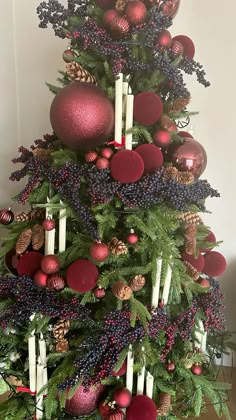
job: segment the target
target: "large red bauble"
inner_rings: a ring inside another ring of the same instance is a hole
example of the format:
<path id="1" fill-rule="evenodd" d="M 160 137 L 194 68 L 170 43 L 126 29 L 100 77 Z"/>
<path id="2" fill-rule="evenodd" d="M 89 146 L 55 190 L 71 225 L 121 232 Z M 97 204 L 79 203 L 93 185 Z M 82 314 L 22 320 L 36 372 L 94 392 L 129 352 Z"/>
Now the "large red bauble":
<path id="1" fill-rule="evenodd" d="M 157 169 L 163 165 L 163 155 L 160 149 L 156 146 L 152 144 L 144 144 L 139 146 L 134 150 L 142 157 L 144 164 L 144 174 L 151 173 L 152 173 Z"/>
<path id="2" fill-rule="evenodd" d="M 142 125 L 147 126 L 152 125 L 157 122 L 160 118 L 163 112 L 163 104 L 160 96 L 150 91 L 145 91 L 136 95 L 134 99 L 134 117 L 135 121 Z"/>
<path id="3" fill-rule="evenodd" d="M 98 262 L 102 262 L 106 260 L 108 258 L 109 254 L 109 250 L 108 246 L 104 243 L 94 243 L 89 250 L 90 256 L 94 261 Z"/>
<path id="4" fill-rule="evenodd" d="M 202 255 L 202 254 L 199 253 L 198 258 L 194 258 L 194 256 L 187 254 L 185 251 L 181 254 L 183 262 L 184 261 L 187 261 L 189 263 L 199 272 L 201 272 L 204 266 L 204 259 Z"/>
<path id="5" fill-rule="evenodd" d="M 41 262 L 41 269 L 44 273 L 48 274 L 52 274 L 57 272 L 60 268 L 60 262 L 57 256 L 55 255 L 46 255 L 48 256 L 44 256 Z"/>
<path id="6" fill-rule="evenodd" d="M 112 26 L 114 19 L 119 16 L 119 15 L 116 9 L 110 9 L 105 12 L 103 16 L 103 25 L 108 28 L 110 29 Z"/>
<path id="7" fill-rule="evenodd" d="M 43 272 L 40 270 L 39 270 L 34 274 L 33 278 L 34 282 L 38 287 L 43 288 L 47 286 L 47 281 L 48 275 Z"/>
<path id="8" fill-rule="evenodd" d="M 88 150 L 101 144 L 106 142 L 113 129 L 114 123 L 114 108 L 112 103 L 102 89 L 90 83 L 76 82 L 72 82 L 61 90 L 55 97 L 52 103 L 50 111 L 50 118 L 52 126 L 56 134 L 65 145 L 73 149 L 82 150 Z"/>
<path id="9" fill-rule="evenodd" d="M 207 163 L 207 156 L 205 150 L 200 143 L 195 140 L 191 138 L 185 138 L 182 144 L 171 144 L 169 148 L 168 147 L 167 159 L 175 166 L 181 171 L 186 171 L 192 173 L 196 179 L 202 174 L 206 167 Z"/>
<path id="10" fill-rule="evenodd" d="M 89 291 L 93 289 L 96 285 L 98 279 L 99 273 L 97 268 L 95 264 L 88 260 L 82 259 L 78 259 L 69 266 L 66 273 L 66 279 L 69 287 L 73 290 L 77 292 L 84 293 Z"/>
<path id="11" fill-rule="evenodd" d="M 156 43 L 154 44 L 165 48 L 169 48 L 171 45 L 172 41 L 172 37 L 169 31 L 165 29 L 160 32 L 159 33 L 157 37 L 154 42 Z"/>
<path id="12" fill-rule="evenodd" d="M 110 168 L 111 176 L 116 180 L 122 183 L 130 183 L 138 181 L 142 177 L 144 170 L 144 164 L 143 160 L 139 154 L 135 151 L 127 150 L 121 150 L 115 153 L 111 160 L 110 164 Z"/>
<path id="13" fill-rule="evenodd" d="M 167 0 L 162 4 L 161 8 L 162 14 L 165 16 L 171 17 L 173 19 L 176 15 L 179 9 L 180 4 L 180 0 Z"/>
<path id="14" fill-rule="evenodd" d="M 181 43 L 183 47 L 183 55 L 187 57 L 187 58 L 191 60 L 194 57 L 195 53 L 195 47 L 193 42 L 188 36 L 182 35 L 177 35 L 172 39 Z"/>
<path id="15" fill-rule="evenodd" d="M 209 234 L 206 236 L 204 240 L 207 242 L 212 242 L 213 244 L 212 248 L 213 248 L 215 241 L 216 243 L 216 238 L 213 232 L 209 230 L 208 229 Z M 199 252 L 204 253 L 208 252 L 211 248 L 201 248 L 200 247 Z"/>
<path id="16" fill-rule="evenodd" d="M 193 138 L 193 137 L 189 132 L 185 131 L 181 131 L 177 133 L 178 135 L 179 136 L 185 138 Z"/>
<path id="17" fill-rule="evenodd" d="M 41 266 L 41 262 L 44 257 L 41 253 L 34 251 L 24 254 L 19 260 L 17 266 L 17 271 L 19 275 L 27 275 L 31 277 L 33 277 L 34 273 L 38 270 L 39 270 Z"/>
<path id="18" fill-rule="evenodd" d="M 127 369 L 127 360 L 125 360 L 123 364 L 119 370 L 118 371 L 114 371 L 113 369 L 112 373 L 112 376 L 118 377 L 122 376 L 126 373 Z"/>
<path id="19" fill-rule="evenodd" d="M 171 140 L 171 135 L 169 131 L 165 130 L 157 130 L 153 135 L 153 142 L 154 142 L 156 146 L 163 148 L 168 146 Z"/>
<path id="20" fill-rule="evenodd" d="M 204 256 L 205 263 L 203 271 L 206 274 L 210 276 L 217 277 L 223 274 L 226 269 L 227 264 L 226 261 L 225 257 L 220 253 L 216 251 L 208 251 Z"/>
<path id="21" fill-rule="evenodd" d="M 127 410 L 126 416 L 126 420 L 156 420 L 157 418 L 157 408 L 153 400 L 145 395 L 138 395 L 134 397 L 133 397 L 130 405 Z"/>
<path id="22" fill-rule="evenodd" d="M 128 2 L 125 11 L 126 16 L 130 24 L 135 25 L 139 24 L 145 21 L 147 14 L 147 10 L 145 5 L 142 1 L 136 0 L 137 1 Z"/>
<path id="23" fill-rule="evenodd" d="M 126 388 L 120 388 L 116 390 L 113 395 L 113 398 L 117 405 L 121 408 L 126 408 L 130 405 L 132 398 L 132 393 Z"/>
<path id="24" fill-rule="evenodd" d="M 116 2 L 116 0 L 96 0 L 96 5 L 103 9 L 108 9 L 114 7 L 114 6 Z"/>
<path id="25" fill-rule="evenodd" d="M 14 220 L 14 215 L 12 211 L 10 210 L 12 209 L 2 209 L 4 210 L 0 210 L 0 224 L 4 225 L 8 225 L 12 223 Z"/>
<path id="26" fill-rule="evenodd" d="M 90 414 L 98 407 L 99 402 L 103 395 L 106 387 L 100 384 L 96 386 L 92 386 L 86 391 L 83 386 L 79 386 L 77 390 L 71 399 L 66 399 L 65 412 L 72 416 L 81 416 Z"/>

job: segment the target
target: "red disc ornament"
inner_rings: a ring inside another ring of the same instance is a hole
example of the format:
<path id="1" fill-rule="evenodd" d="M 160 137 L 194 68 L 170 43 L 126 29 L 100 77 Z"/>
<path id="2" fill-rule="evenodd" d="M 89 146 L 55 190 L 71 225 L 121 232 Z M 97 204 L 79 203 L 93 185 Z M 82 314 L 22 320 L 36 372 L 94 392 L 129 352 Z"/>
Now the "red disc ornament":
<path id="1" fill-rule="evenodd" d="M 220 253 L 216 251 L 208 251 L 204 256 L 204 260 L 205 262 L 203 272 L 209 276 L 216 277 L 217 277 L 223 274 L 226 269 L 227 263 L 225 257 Z"/>
<path id="2" fill-rule="evenodd" d="M 167 147 L 170 143 L 171 139 L 171 135 L 169 131 L 165 130 L 157 130 L 153 135 L 153 141 L 155 144 L 157 146 L 162 148 Z"/>
<path id="3" fill-rule="evenodd" d="M 14 220 L 14 215 L 10 208 L 8 209 L 4 209 L 0 211 L 0 224 L 4 225 L 8 225 L 12 223 Z"/>
<path id="4" fill-rule="evenodd" d="M 191 138 L 185 138 L 182 144 L 171 144 L 169 148 L 168 147 L 167 158 L 168 160 L 181 171 L 185 171 L 190 172 L 194 175 L 195 179 L 199 177 L 204 171 L 206 167 L 207 163 L 207 156 L 205 150 L 200 143 L 195 140 Z"/>
<path id="5" fill-rule="evenodd" d="M 99 288 L 94 291 L 94 295 L 97 299 L 101 299 L 105 297 L 106 293 L 104 288 Z"/>
<path id="6" fill-rule="evenodd" d="M 75 54 L 74 53 L 71 49 L 68 49 L 64 51 L 63 54 L 63 60 L 67 63 L 71 62 L 72 60 L 73 62 L 73 58 Z"/>
<path id="7" fill-rule="evenodd" d="M 212 242 L 213 244 L 212 248 L 213 248 L 215 241 L 216 243 L 216 238 L 213 232 L 209 230 L 208 233 L 209 231 L 209 233 L 204 240 L 207 242 Z M 199 252 L 204 253 L 208 252 L 211 248 L 201 248 L 200 247 Z"/>
<path id="8" fill-rule="evenodd" d="M 116 9 L 110 9 L 105 12 L 103 16 L 103 25 L 109 29 L 112 27 L 113 21 L 115 18 L 119 16 L 119 15 Z"/>
<path id="9" fill-rule="evenodd" d="M 73 290 L 80 293 L 84 293 L 89 291 L 93 289 L 96 285 L 98 279 L 99 273 L 97 268 L 95 264 L 88 260 L 84 259 L 78 259 L 71 264 L 68 268 L 66 274 L 66 279 L 69 287 Z"/>
<path id="10" fill-rule="evenodd" d="M 41 262 L 41 269 L 44 273 L 48 274 L 52 274 L 57 272 L 60 268 L 60 262 L 57 256 L 55 255 L 46 255 L 48 256 L 44 256 Z"/>
<path id="11" fill-rule="evenodd" d="M 110 159 L 114 152 L 113 151 L 111 148 L 107 147 L 108 148 L 104 148 L 101 152 L 101 155 L 103 158 Z"/>
<path id="12" fill-rule="evenodd" d="M 129 23 L 127 19 L 123 16 L 119 16 L 118 14 L 112 21 L 110 27 L 110 31 L 113 38 L 118 39 L 127 34 L 128 34 L 129 30 Z"/>
<path id="13" fill-rule="evenodd" d="M 132 183 L 138 181 L 142 177 L 144 170 L 144 164 L 143 160 L 139 154 L 135 151 L 127 150 L 121 150 L 114 154 L 110 162 L 110 168 L 111 176 L 116 180 L 122 183 Z"/>
<path id="14" fill-rule="evenodd" d="M 96 165 L 97 169 L 102 170 L 109 168 L 109 166 L 110 164 L 108 159 L 104 158 L 98 158 L 95 165 Z"/>
<path id="15" fill-rule="evenodd" d="M 194 365 L 196 364 L 192 365 L 191 370 L 194 375 L 199 376 L 202 374 L 202 369 L 201 365 Z"/>
<path id="16" fill-rule="evenodd" d="M 94 261 L 98 262 L 102 262 L 106 260 L 108 258 L 109 254 L 109 250 L 108 246 L 104 243 L 94 243 L 91 247 L 89 251 L 90 256 Z"/>
<path id="17" fill-rule="evenodd" d="M 113 129 L 114 123 L 114 108 L 112 103 L 102 89 L 90 83 L 77 82 L 73 82 L 60 90 L 53 100 L 50 111 L 50 118 L 52 126 L 56 134 L 63 143 L 70 148 L 78 150 L 85 150 L 102 144 L 106 142 Z"/>
<path id="18" fill-rule="evenodd" d="M 160 118 L 163 112 L 163 104 L 160 96 L 153 92 L 149 91 L 145 91 L 136 95 L 134 99 L 134 117 L 135 121 L 142 125 L 147 126 L 152 125 L 157 122 Z"/>
<path id="19" fill-rule="evenodd" d="M 33 277 L 34 273 L 41 268 L 41 262 L 44 257 L 41 253 L 35 251 L 31 251 L 23 255 L 19 260 L 17 266 L 17 271 L 19 275 L 26 275 L 32 277 Z"/>
<path id="20" fill-rule="evenodd" d="M 194 256 L 187 254 L 184 250 L 181 255 L 182 255 L 182 259 L 183 261 L 187 261 L 189 263 L 199 272 L 201 272 L 203 270 L 204 264 L 204 258 L 200 252 L 197 258 L 194 258 Z"/>
<path id="21" fill-rule="evenodd" d="M 179 9 L 180 4 L 180 0 L 167 0 L 162 4 L 161 8 L 162 14 L 165 16 L 171 17 L 173 19 L 176 15 Z"/>
<path id="22" fill-rule="evenodd" d="M 113 398 L 117 405 L 121 408 L 126 408 L 130 405 L 132 398 L 132 393 L 126 388 L 120 388 L 116 390 L 113 395 Z"/>
<path id="23" fill-rule="evenodd" d="M 55 227 L 55 221 L 53 219 L 47 218 L 49 219 L 45 219 L 42 224 L 43 229 L 46 231 L 50 231 L 54 229 Z"/>
<path id="24" fill-rule="evenodd" d="M 165 48 L 169 48 L 171 45 L 172 41 L 172 37 L 169 31 L 165 29 L 160 32 L 159 33 L 157 37 L 154 42 L 156 43 L 154 44 Z"/>
<path id="25" fill-rule="evenodd" d="M 114 6 L 116 2 L 116 0 L 97 0 L 95 1 L 97 6 L 103 9 L 109 9 L 113 7 L 114 7 Z"/>
<path id="26" fill-rule="evenodd" d="M 152 399 L 145 395 L 138 395 L 134 397 L 133 397 L 130 405 L 127 410 L 126 416 L 126 420 L 156 420 L 157 418 L 157 408 L 155 404 Z"/>
<path id="27" fill-rule="evenodd" d="M 176 41 L 180 42 L 183 47 L 183 55 L 187 57 L 187 58 L 191 60 L 194 57 L 195 53 L 195 47 L 193 42 L 188 36 L 182 35 L 178 35 L 173 38 L 174 41 Z"/>
<path id="28" fill-rule="evenodd" d="M 183 131 L 181 131 L 177 133 L 178 135 L 179 136 L 185 138 L 193 138 L 193 137 L 189 132 Z"/>
<path id="29" fill-rule="evenodd" d="M 39 270 L 34 274 L 33 278 L 34 282 L 39 288 L 43 288 L 47 286 L 47 283 L 48 275 L 43 272 L 44 271 Z"/>
<path id="30" fill-rule="evenodd" d="M 125 14 L 129 23 L 133 25 L 137 25 L 144 22 L 146 20 L 147 14 L 147 10 L 145 5 L 142 1 L 136 0 L 137 1 L 128 2 L 125 10 Z"/>
<path id="31" fill-rule="evenodd" d="M 144 174 L 151 173 L 152 173 L 163 165 L 163 155 L 161 150 L 156 146 L 152 144 L 144 144 L 139 146 L 134 150 L 142 157 L 144 164 Z"/>
<path id="32" fill-rule="evenodd" d="M 101 398 L 103 397 L 104 392 L 107 388 L 103 385 L 100 384 L 96 386 L 90 386 L 90 388 L 85 390 L 84 386 L 79 386 L 72 398 L 66 400 L 65 411 L 68 414 L 72 416 L 81 416 L 91 414 L 97 407 Z"/>
<path id="33" fill-rule="evenodd" d="M 118 371 L 114 371 L 114 369 L 112 372 L 112 376 L 119 377 L 125 375 L 127 370 L 127 360 L 125 360 L 122 366 Z"/>

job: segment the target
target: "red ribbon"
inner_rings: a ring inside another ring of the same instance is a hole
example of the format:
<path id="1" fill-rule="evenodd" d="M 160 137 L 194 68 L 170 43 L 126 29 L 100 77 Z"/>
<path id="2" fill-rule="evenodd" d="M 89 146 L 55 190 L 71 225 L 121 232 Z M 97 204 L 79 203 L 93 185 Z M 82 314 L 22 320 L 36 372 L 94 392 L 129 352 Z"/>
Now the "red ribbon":
<path id="1" fill-rule="evenodd" d="M 125 137 L 122 136 L 122 141 L 121 143 L 117 143 L 115 140 L 106 144 L 110 145 L 114 145 L 114 147 L 124 147 L 125 145 Z"/>
<path id="2" fill-rule="evenodd" d="M 32 395 L 36 395 L 36 392 L 32 392 L 29 388 L 23 387 L 18 386 L 17 388 L 16 386 L 16 390 L 20 392 L 26 392 L 31 394 Z"/>

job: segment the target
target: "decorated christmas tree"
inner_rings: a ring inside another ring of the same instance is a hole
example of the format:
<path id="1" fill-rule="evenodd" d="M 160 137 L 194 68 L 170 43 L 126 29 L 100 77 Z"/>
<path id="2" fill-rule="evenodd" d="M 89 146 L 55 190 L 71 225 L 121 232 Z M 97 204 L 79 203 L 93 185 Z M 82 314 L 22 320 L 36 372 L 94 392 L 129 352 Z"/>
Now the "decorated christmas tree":
<path id="1" fill-rule="evenodd" d="M 0 221 L 7 229 L 1 249 L 0 306 L 0 331 L 1 393 L 8 390 L 8 396 L 0 405 L 0 419 L 66 419 L 147 420 L 199 417 L 208 405 L 214 405 L 217 416 L 231 419 L 226 401 L 229 384 L 217 381 L 214 366 L 215 358 L 221 353 L 225 336 L 222 295 L 217 277 L 227 268 L 225 258 L 213 248 L 218 245 L 214 234 L 204 223 L 205 199 L 220 196 L 201 176 L 207 164 L 206 151 L 190 132 L 192 112 L 187 111 L 191 96 L 184 82 L 184 73 L 196 76 L 198 82 L 205 87 L 209 86 L 202 65 L 194 60 L 195 50 L 193 41 L 186 35 L 171 37 L 170 28 L 180 5 L 180 0 L 68 0 L 67 7 L 56 0 L 41 2 L 37 10 L 42 29 L 52 24 L 56 36 L 68 39 L 69 47 L 62 55 L 66 64 L 56 85 L 47 84 L 54 95 L 50 111 L 53 133 L 35 141 L 29 150 L 22 146 L 13 162 L 22 165 L 9 176 L 11 181 L 25 180 L 25 186 L 15 199 L 23 206 L 16 212 L 6 208 L 0 211 Z"/>

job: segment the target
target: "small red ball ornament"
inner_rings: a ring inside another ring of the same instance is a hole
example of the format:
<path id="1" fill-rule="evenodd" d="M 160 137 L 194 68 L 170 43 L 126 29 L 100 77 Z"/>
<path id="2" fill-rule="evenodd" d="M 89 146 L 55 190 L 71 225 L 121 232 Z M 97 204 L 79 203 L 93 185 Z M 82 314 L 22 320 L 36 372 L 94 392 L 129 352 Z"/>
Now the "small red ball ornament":
<path id="1" fill-rule="evenodd" d="M 96 285 L 99 275 L 98 269 L 95 264 L 88 260 L 84 259 L 78 259 L 71 264 L 68 268 L 66 274 L 66 279 L 69 287 L 73 290 L 80 293 L 84 293 L 89 291 L 93 289 Z"/>
<path id="2" fill-rule="evenodd" d="M 157 408 L 155 404 L 152 399 L 145 395 L 138 395 L 134 397 L 133 397 L 130 405 L 127 410 L 126 416 L 126 420 L 156 420 L 157 418 Z"/>
<path id="3" fill-rule="evenodd" d="M 164 16 L 167 16 L 172 18 L 173 19 L 176 15 L 179 9 L 180 4 L 180 0 L 167 0 L 162 4 L 161 9 L 161 11 Z"/>
<path id="4" fill-rule="evenodd" d="M 100 384 L 95 386 L 90 386 L 90 388 L 85 390 L 85 389 L 81 384 L 78 388 L 72 398 L 66 400 L 65 411 L 68 414 L 72 416 L 81 416 L 91 414 L 97 407 L 100 400 L 103 396 L 104 392 L 107 388 L 103 385 Z"/>
<path id="5" fill-rule="evenodd" d="M 174 363 L 174 362 L 169 361 L 166 365 L 165 367 L 167 372 L 169 373 L 173 373 L 176 369 L 176 367 Z"/>
<path id="6" fill-rule="evenodd" d="M 214 246 L 215 241 L 216 243 L 216 238 L 213 232 L 209 230 L 209 234 L 206 236 L 205 241 L 208 242 L 212 242 L 212 249 Z M 211 248 L 201 248 L 200 247 L 199 252 L 204 253 L 208 252 Z"/>
<path id="7" fill-rule="evenodd" d="M 131 229 L 131 231 L 129 235 L 127 236 L 126 240 L 128 244 L 132 245 L 136 244 L 139 240 L 139 236 L 136 234 L 135 234 L 133 229 Z"/>
<path id="8" fill-rule="evenodd" d="M 110 159 L 114 152 L 113 151 L 111 148 L 107 147 L 108 148 L 104 148 L 101 152 L 101 154 L 103 158 Z"/>
<path id="9" fill-rule="evenodd" d="M 121 408 L 127 408 L 130 404 L 132 399 L 132 395 L 130 391 L 126 388 L 120 388 L 116 390 L 113 395 L 113 398 L 117 405 Z"/>
<path id="10" fill-rule="evenodd" d="M 193 138 L 193 137 L 189 132 L 185 131 L 181 131 L 177 133 L 178 135 L 179 136 L 185 138 Z"/>
<path id="11" fill-rule="evenodd" d="M 129 150 L 121 150 L 114 154 L 110 162 L 110 166 L 111 176 L 116 180 L 122 183 L 130 183 L 138 181 L 142 177 L 144 170 L 144 164 L 143 160 L 139 154 L 135 151 Z"/>
<path id="12" fill-rule="evenodd" d="M 225 257 L 220 253 L 216 251 L 209 251 L 204 255 L 204 259 L 205 263 L 204 265 L 203 272 L 209 276 L 216 277 L 217 277 L 223 274 L 226 269 L 227 263 Z"/>
<path id="13" fill-rule="evenodd" d="M 199 272 L 201 272 L 203 270 L 204 264 L 204 258 L 200 252 L 197 258 L 194 257 L 194 256 L 187 254 L 184 250 L 181 255 L 182 255 L 182 259 L 183 261 L 187 261 L 189 263 Z"/>
<path id="14" fill-rule="evenodd" d="M 106 293 L 104 288 L 99 288 L 94 291 L 94 295 L 97 299 L 101 299 L 105 297 Z"/>
<path id="15" fill-rule="evenodd" d="M 114 371 L 114 369 L 112 372 L 112 376 L 119 377 L 125 375 L 127 370 L 127 360 L 125 360 L 122 366 L 118 371 Z"/>
<path id="16" fill-rule="evenodd" d="M 93 151 L 90 151 L 86 153 L 85 158 L 86 162 L 91 163 L 95 162 L 97 160 L 98 156 L 98 154 L 97 153 Z"/>
<path id="17" fill-rule="evenodd" d="M 52 102 L 50 112 L 50 118 L 52 126 L 56 134 L 62 142 L 71 149 L 80 150 L 87 150 L 102 144 L 106 142 L 113 129 L 114 123 L 114 109 L 113 104 L 102 89 L 90 83 L 78 82 L 72 82 L 61 89 Z"/>
<path id="18" fill-rule="evenodd" d="M 200 376 L 202 373 L 202 367 L 199 365 L 193 364 L 191 368 L 192 373 L 197 376 Z"/>
<path id="19" fill-rule="evenodd" d="M 4 209 L 0 211 L 0 224 L 4 225 L 8 225 L 12 223 L 14 220 L 14 215 L 10 208 L 8 209 Z"/>
<path id="20" fill-rule="evenodd" d="M 156 46 L 157 45 L 166 48 L 170 48 L 172 41 L 172 37 L 169 31 L 165 29 L 160 32 L 159 33 L 155 41 L 154 41 Z"/>
<path id="21" fill-rule="evenodd" d="M 183 47 L 183 55 L 190 59 L 190 60 L 194 58 L 195 52 L 195 47 L 193 42 L 188 36 L 182 35 L 178 35 L 173 38 L 174 41 L 176 41 L 180 42 Z"/>
<path id="22" fill-rule="evenodd" d="M 123 16 L 117 16 L 112 20 L 110 28 L 111 34 L 113 38 L 118 39 L 127 34 L 128 34 L 129 30 L 129 23 L 127 19 Z"/>
<path id="23" fill-rule="evenodd" d="M 108 169 L 110 164 L 108 159 L 104 158 L 98 158 L 98 161 L 97 159 L 95 166 L 96 164 L 97 169 L 101 170 Z"/>
<path id="24" fill-rule="evenodd" d="M 104 243 L 94 243 L 91 247 L 89 251 L 90 256 L 94 261 L 98 262 L 102 262 L 106 260 L 108 258 L 109 254 L 109 250 L 108 246 Z"/>
<path id="25" fill-rule="evenodd" d="M 137 0 L 137 1 L 128 2 L 125 11 L 126 16 L 130 24 L 135 25 L 137 25 L 144 22 L 146 19 L 147 14 L 147 10 L 145 4 L 141 1 Z"/>
<path id="26" fill-rule="evenodd" d="M 35 251 L 31 251 L 23 255 L 19 260 L 17 266 L 17 271 L 19 275 L 27 275 L 31 277 L 33 277 L 34 273 L 41 268 L 41 262 L 44 257 L 41 253 Z"/>
<path id="27" fill-rule="evenodd" d="M 116 0 L 96 0 L 96 5 L 101 8 L 104 9 L 109 9 L 113 7 L 114 7 L 114 6 L 116 2 Z"/>
<path id="28" fill-rule="evenodd" d="M 63 290 L 65 286 L 65 282 L 61 274 L 60 273 L 56 273 L 49 276 L 48 277 L 47 282 L 47 286 L 50 290 L 55 291 L 59 291 Z"/>
<path id="29" fill-rule="evenodd" d="M 153 142 L 154 142 L 156 146 L 163 148 L 168 146 L 171 140 L 171 135 L 169 131 L 165 130 L 157 130 L 153 135 Z"/>
<path id="30" fill-rule="evenodd" d="M 147 126 L 155 124 L 160 118 L 163 112 L 163 104 L 160 96 L 153 92 L 149 91 L 145 91 L 136 95 L 134 99 L 134 117 L 135 121 L 142 125 Z"/>
<path id="31" fill-rule="evenodd" d="M 48 275 L 43 272 L 40 270 L 39 270 L 34 274 L 33 278 L 34 282 L 39 288 L 43 288 L 47 286 L 47 281 Z"/>
<path id="32" fill-rule="evenodd" d="M 152 173 L 163 165 L 163 160 L 164 162 L 162 151 L 156 146 L 152 144 L 143 144 L 139 146 L 134 150 L 142 157 L 144 164 L 144 174 L 151 173 Z"/>
<path id="33" fill-rule="evenodd" d="M 54 229 L 55 227 L 55 221 L 53 219 L 47 218 L 49 219 L 44 220 L 42 224 L 43 229 L 46 231 L 50 231 Z"/>
<path id="34" fill-rule="evenodd" d="M 210 282 L 205 278 L 200 278 L 200 280 L 199 278 L 197 282 L 201 287 L 205 288 L 209 288 L 210 286 Z"/>
<path id="35" fill-rule="evenodd" d="M 174 40 L 172 40 L 171 49 L 172 52 L 176 55 L 183 55 L 184 51 L 183 45 L 178 41 Z"/>
<path id="36" fill-rule="evenodd" d="M 111 29 L 114 19 L 119 16 L 119 15 L 116 9 L 110 9 L 105 12 L 103 16 L 103 24 L 106 28 Z"/>
<path id="37" fill-rule="evenodd" d="M 52 274 L 57 272 L 60 268 L 60 262 L 57 256 L 55 255 L 46 255 L 48 256 L 44 256 L 41 262 L 41 269 L 44 273 L 48 274 Z"/>
<path id="38" fill-rule="evenodd" d="M 71 49 L 68 49 L 64 51 L 63 54 L 63 60 L 67 63 L 71 62 L 72 60 L 73 62 L 73 58 L 75 54 L 74 53 Z"/>

